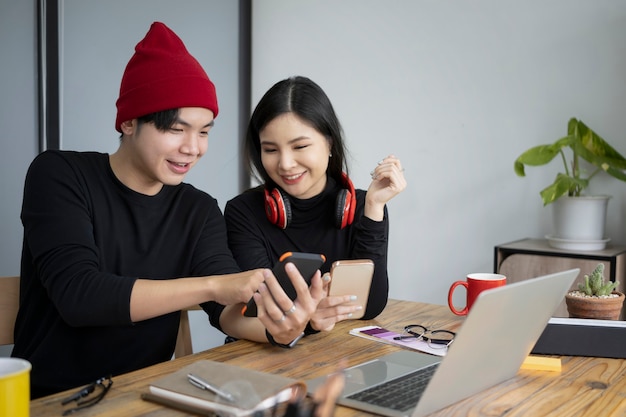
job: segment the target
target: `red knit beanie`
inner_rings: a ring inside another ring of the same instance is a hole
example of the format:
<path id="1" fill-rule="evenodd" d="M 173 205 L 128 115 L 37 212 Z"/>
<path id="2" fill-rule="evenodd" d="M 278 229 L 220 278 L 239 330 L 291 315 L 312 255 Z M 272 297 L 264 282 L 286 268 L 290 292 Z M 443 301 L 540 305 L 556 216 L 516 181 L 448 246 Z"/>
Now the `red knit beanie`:
<path id="1" fill-rule="evenodd" d="M 161 22 L 154 22 L 143 40 L 136 45 L 134 54 L 128 63 L 122 78 L 119 97 L 116 103 L 117 111 L 115 129 L 121 133 L 121 123 L 156 112 L 183 107 L 202 107 L 211 110 L 216 118 L 218 111 L 218 107 L 215 87 L 200 64 L 187 50 L 183 42 L 174 32 Z"/>

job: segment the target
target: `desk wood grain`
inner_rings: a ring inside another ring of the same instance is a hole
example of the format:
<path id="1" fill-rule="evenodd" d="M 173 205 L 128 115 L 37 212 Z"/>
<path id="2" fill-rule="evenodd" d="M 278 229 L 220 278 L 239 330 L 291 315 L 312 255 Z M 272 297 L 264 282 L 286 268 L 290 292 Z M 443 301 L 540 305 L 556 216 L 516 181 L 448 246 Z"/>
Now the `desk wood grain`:
<path id="1" fill-rule="evenodd" d="M 334 372 L 339 360 L 345 357 L 348 367 L 400 348 L 348 335 L 348 331 L 355 327 L 375 324 L 399 332 L 406 323 L 422 324 L 429 327 L 456 330 L 462 325 L 463 319 L 452 314 L 446 306 L 404 301 L 390 300 L 388 306 L 378 318 L 368 321 L 347 321 L 338 324 L 332 332 L 305 337 L 294 349 L 285 349 L 244 341 L 240 341 L 115 377 L 113 386 L 103 401 L 95 406 L 81 411 L 75 416 L 148 416 L 152 417 L 169 416 L 181 417 L 189 415 L 140 399 L 141 393 L 147 392 L 150 382 L 197 360 L 203 359 L 219 361 L 305 380 Z M 601 358 L 563 357 L 561 373 L 539 371 L 521 370 L 516 377 L 433 414 L 438 417 L 497 416 L 515 417 L 566 416 L 571 417 L 626 416 L 626 360 Z M 59 400 L 67 396 L 67 392 L 31 401 L 31 417 L 60 415 L 63 409 Z M 335 415 L 339 417 L 362 416 L 366 413 L 339 406 Z"/>

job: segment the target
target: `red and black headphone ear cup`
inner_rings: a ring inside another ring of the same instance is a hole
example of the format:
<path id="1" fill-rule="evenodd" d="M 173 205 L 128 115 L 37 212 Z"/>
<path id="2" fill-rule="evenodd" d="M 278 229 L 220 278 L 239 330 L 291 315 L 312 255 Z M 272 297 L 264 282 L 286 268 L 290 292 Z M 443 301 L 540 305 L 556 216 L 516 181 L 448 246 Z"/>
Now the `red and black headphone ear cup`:
<path id="1" fill-rule="evenodd" d="M 268 220 L 274 225 L 282 229 L 286 229 L 291 222 L 292 218 L 292 213 L 290 203 L 288 197 L 281 191 L 277 188 L 270 190 L 264 189 L 265 199 L 265 209 Z M 335 210 L 335 224 L 337 228 L 342 229 L 353 223 L 356 209 L 356 194 L 355 189 L 351 181 L 345 173 L 342 173 L 342 184 L 344 188 L 340 190 L 337 196 Z"/>
<path id="2" fill-rule="evenodd" d="M 335 225 L 338 229 L 342 229 L 348 225 L 349 210 L 351 203 L 351 198 L 350 194 L 347 189 L 343 189 L 339 191 L 337 196 L 335 214 Z"/>
<path id="3" fill-rule="evenodd" d="M 292 212 L 289 199 L 279 190 L 276 191 L 281 195 L 282 209 L 282 216 L 278 225 L 280 227 L 285 230 L 290 224 L 292 220 Z"/>
<path id="4" fill-rule="evenodd" d="M 273 195 L 269 190 L 265 189 L 264 191 L 265 199 L 265 208 L 266 216 L 268 220 L 271 224 L 276 224 L 278 220 L 278 205 Z"/>
<path id="5" fill-rule="evenodd" d="M 270 190 L 264 189 L 265 197 L 265 209 L 268 220 L 273 224 L 282 229 L 285 229 L 291 221 L 291 209 L 289 201 L 282 193 L 281 191 L 277 189 Z"/>
<path id="6" fill-rule="evenodd" d="M 336 215 L 336 224 L 338 228 L 342 229 L 353 223 L 356 209 L 356 192 L 353 184 L 349 178 L 345 173 L 342 173 L 342 183 L 344 187 L 340 192 L 337 198 Z"/>

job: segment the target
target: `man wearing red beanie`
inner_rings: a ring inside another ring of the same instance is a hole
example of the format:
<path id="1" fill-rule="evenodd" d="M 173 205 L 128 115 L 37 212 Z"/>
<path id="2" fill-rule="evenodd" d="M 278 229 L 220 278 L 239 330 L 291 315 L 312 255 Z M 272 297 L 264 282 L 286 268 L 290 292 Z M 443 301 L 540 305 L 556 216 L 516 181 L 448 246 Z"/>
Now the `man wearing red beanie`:
<path id="1" fill-rule="evenodd" d="M 34 398 L 90 383 L 106 375 L 117 375 L 171 359 L 174 350 L 181 308 L 201 304 L 214 327 L 220 328 L 220 315 L 225 306 L 248 301 L 266 279 L 276 282 L 274 276 L 266 270 L 241 272 L 228 249 L 223 217 L 215 198 L 182 181 L 207 150 L 209 132 L 218 113 L 215 87 L 196 59 L 190 55 L 180 38 L 162 23 L 156 22 L 136 48 L 122 77 L 115 127 L 122 135 L 118 150 L 111 155 L 93 152 L 45 151 L 34 159 L 26 176 L 21 217 L 25 229 L 21 265 L 21 303 L 16 323 L 13 356 L 27 359 L 32 363 L 31 392 Z M 320 283 L 313 304 L 323 296 Z"/>
<path id="2" fill-rule="evenodd" d="M 215 87 L 199 63 L 187 50 L 181 39 L 163 23 L 155 22 L 144 39 L 137 44 L 135 52 L 128 63 L 122 78 L 119 97 L 116 104 L 118 110 L 115 127 L 118 131 L 122 132 L 120 125 L 125 121 L 160 111 L 185 107 L 200 107 L 211 110 L 214 118 L 219 114 Z"/>

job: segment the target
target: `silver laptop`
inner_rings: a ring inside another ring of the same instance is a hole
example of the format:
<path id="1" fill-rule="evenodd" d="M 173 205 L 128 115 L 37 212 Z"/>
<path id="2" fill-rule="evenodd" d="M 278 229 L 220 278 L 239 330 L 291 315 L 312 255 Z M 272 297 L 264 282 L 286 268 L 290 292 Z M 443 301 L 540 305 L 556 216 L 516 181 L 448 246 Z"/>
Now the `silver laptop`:
<path id="1" fill-rule="evenodd" d="M 523 362 L 544 330 L 548 321 L 580 272 L 578 268 L 498 287 L 480 294 L 444 357 L 406 350 L 384 355 L 377 359 L 346 369 L 346 385 L 338 403 L 353 408 L 391 417 L 402 416 L 421 417 L 441 409 L 515 376 Z M 420 388 L 393 387 L 390 391 L 409 395 L 409 405 L 399 406 L 406 400 L 394 398 L 386 405 L 384 400 L 376 400 L 378 405 L 372 404 L 365 393 L 389 384 L 400 383 L 415 373 L 421 373 L 430 369 L 435 370 L 429 375 L 422 393 Z M 310 394 L 325 381 L 326 376 L 307 381 Z"/>

